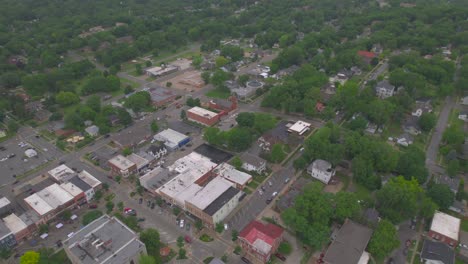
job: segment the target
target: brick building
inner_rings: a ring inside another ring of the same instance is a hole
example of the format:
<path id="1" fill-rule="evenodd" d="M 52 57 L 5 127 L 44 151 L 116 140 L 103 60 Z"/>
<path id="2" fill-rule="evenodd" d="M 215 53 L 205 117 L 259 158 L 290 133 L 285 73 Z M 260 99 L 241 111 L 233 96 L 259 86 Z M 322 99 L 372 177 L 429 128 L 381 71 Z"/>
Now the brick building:
<path id="1" fill-rule="evenodd" d="M 261 222 L 254 220 L 241 231 L 239 235 L 239 239 L 240 245 L 246 254 L 246 257 L 254 263 L 264 263 L 268 262 L 271 256 L 277 249 L 283 238 L 284 229 L 276 225 L 270 223 L 264 224 Z"/>
<path id="2" fill-rule="evenodd" d="M 459 236 L 461 220 L 460 219 L 444 213 L 436 211 L 433 218 L 430 229 L 428 233 L 428 236 L 435 240 L 445 243 L 453 247 L 458 245 Z"/>
<path id="3" fill-rule="evenodd" d="M 219 122 L 221 117 L 223 114 L 223 112 L 219 113 L 216 113 L 197 106 L 192 108 L 187 111 L 187 116 L 188 120 L 208 126 L 212 126 L 218 122 Z"/>

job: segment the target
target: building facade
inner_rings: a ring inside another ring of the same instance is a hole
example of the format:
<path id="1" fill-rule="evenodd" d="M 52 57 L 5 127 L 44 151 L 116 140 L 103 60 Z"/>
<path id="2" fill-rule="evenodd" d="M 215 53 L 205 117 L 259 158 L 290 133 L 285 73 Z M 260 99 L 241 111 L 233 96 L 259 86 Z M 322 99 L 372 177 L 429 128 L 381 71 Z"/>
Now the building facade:
<path id="1" fill-rule="evenodd" d="M 247 258 L 254 263 L 264 263 L 268 262 L 273 254 L 275 253 L 283 239 L 283 234 L 284 230 L 280 227 L 276 225 L 269 223 L 265 224 L 261 222 L 254 220 L 241 231 L 239 235 L 239 241 L 240 245 L 246 254 Z"/>

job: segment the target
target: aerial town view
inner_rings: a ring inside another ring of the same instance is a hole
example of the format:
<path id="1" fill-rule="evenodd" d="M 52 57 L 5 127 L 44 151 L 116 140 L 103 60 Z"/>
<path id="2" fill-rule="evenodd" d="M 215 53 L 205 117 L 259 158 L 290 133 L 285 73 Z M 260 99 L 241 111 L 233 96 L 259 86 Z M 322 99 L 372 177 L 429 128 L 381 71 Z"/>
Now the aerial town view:
<path id="1" fill-rule="evenodd" d="M 421 264 L 468 264 L 468 143 L 468 0 L 81 0 L 1 0 L 0 9 L 0 264 Z"/>

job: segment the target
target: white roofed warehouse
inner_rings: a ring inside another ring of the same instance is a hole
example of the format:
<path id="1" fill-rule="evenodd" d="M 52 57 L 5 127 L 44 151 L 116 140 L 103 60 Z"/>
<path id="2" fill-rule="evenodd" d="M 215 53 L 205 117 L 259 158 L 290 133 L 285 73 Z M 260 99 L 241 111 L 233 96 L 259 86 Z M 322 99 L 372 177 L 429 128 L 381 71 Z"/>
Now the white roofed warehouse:
<path id="1" fill-rule="evenodd" d="M 436 211 L 433 218 L 429 232 L 428 231 L 428 236 L 436 240 L 447 244 L 453 247 L 458 245 L 461 221 L 460 219 L 444 213 Z"/>

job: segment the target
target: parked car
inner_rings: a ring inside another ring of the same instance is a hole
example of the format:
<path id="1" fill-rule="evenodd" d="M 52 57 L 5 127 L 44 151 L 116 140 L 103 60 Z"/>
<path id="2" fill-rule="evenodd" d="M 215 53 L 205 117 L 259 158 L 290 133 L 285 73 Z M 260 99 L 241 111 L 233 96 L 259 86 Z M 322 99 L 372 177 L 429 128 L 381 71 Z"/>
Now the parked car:
<path id="1" fill-rule="evenodd" d="M 178 217 L 176 220 L 176 225 L 179 225 L 180 221 L 180 219 Z"/>
<path id="2" fill-rule="evenodd" d="M 186 235 L 184 238 L 185 242 L 190 243 L 192 242 L 192 240 L 190 236 Z"/>
<path id="3" fill-rule="evenodd" d="M 241 257 L 241 259 L 244 263 L 251 264 L 251 263 L 247 258 L 243 257 Z"/>
<path id="4" fill-rule="evenodd" d="M 261 186 L 262 191 L 265 191 L 266 190 L 265 186 Z"/>
<path id="5" fill-rule="evenodd" d="M 183 228 L 184 226 L 184 219 L 181 219 L 179 223 L 180 228 Z"/>
<path id="6" fill-rule="evenodd" d="M 279 193 L 275 191 L 275 192 L 272 193 L 272 197 L 274 197 Z"/>
<path id="7" fill-rule="evenodd" d="M 96 209 L 97 207 L 97 205 L 95 204 L 89 204 L 89 208 L 92 209 Z"/>
<path id="8" fill-rule="evenodd" d="M 142 222 L 145 221 L 145 218 L 138 218 L 137 220 L 138 222 Z"/>
<path id="9" fill-rule="evenodd" d="M 154 201 L 151 205 L 151 209 L 154 209 L 155 208 L 155 204 Z"/>
<path id="10" fill-rule="evenodd" d="M 190 227 L 191 227 L 190 223 L 187 223 L 186 226 L 186 231 L 190 231 Z"/>
<path id="11" fill-rule="evenodd" d="M 279 253 L 276 253 L 275 256 L 279 259 L 283 261 L 286 261 L 286 257 Z"/>
<path id="12" fill-rule="evenodd" d="M 290 180 L 289 176 L 288 179 L 287 177 L 284 181 L 285 184 L 289 182 Z"/>
<path id="13" fill-rule="evenodd" d="M 271 203 L 272 199 L 271 197 L 266 200 L 266 204 L 267 204 Z"/>
<path id="14" fill-rule="evenodd" d="M 228 230 L 228 224 L 225 223 L 224 226 L 224 230 Z"/>
<path id="15" fill-rule="evenodd" d="M 139 198 L 139 204 L 142 204 L 143 200 L 143 198 Z"/>

